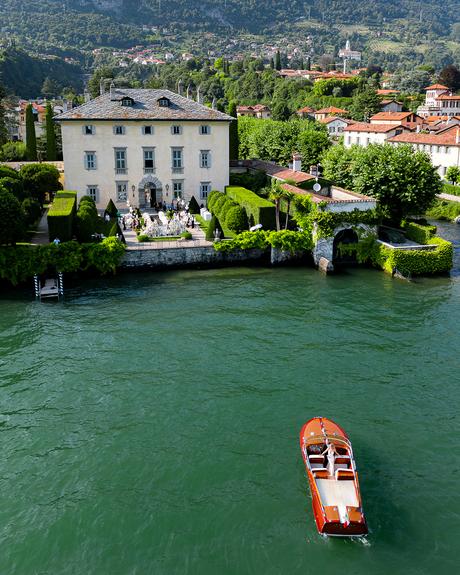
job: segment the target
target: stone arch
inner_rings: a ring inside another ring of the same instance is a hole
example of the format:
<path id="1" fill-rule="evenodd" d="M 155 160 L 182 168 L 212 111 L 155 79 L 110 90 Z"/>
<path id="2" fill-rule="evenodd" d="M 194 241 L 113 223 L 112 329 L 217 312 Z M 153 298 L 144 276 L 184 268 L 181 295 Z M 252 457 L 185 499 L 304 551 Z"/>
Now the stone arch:
<path id="1" fill-rule="evenodd" d="M 146 174 L 141 180 L 138 185 L 138 189 L 139 205 L 140 208 L 147 208 L 152 207 L 156 202 L 160 202 L 162 198 L 162 184 L 160 180 L 155 176 L 151 174 Z"/>
<path id="2" fill-rule="evenodd" d="M 339 249 L 340 244 L 347 244 L 358 243 L 359 239 L 358 233 L 352 228 L 343 228 L 335 234 L 333 241 L 332 258 L 333 264 L 348 263 L 356 263 L 356 254 L 340 254 Z"/>

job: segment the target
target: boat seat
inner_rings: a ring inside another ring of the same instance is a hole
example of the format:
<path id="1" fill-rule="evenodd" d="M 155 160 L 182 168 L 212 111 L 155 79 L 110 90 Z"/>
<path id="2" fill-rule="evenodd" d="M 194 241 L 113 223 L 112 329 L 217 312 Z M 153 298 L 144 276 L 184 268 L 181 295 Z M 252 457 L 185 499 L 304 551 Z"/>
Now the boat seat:
<path id="1" fill-rule="evenodd" d="M 329 473 L 327 469 L 325 468 L 323 468 L 313 469 L 314 477 L 320 479 L 325 479 L 329 478 Z"/>
<path id="2" fill-rule="evenodd" d="M 310 465 L 313 470 L 320 469 L 322 470 L 325 469 L 323 463 L 324 462 L 316 463 L 312 463 L 311 461 Z"/>
<path id="3" fill-rule="evenodd" d="M 336 522 L 336 523 L 340 522 L 339 512 L 337 506 L 325 506 L 324 509 L 325 514 L 328 522 Z"/>
<path id="4" fill-rule="evenodd" d="M 319 463 L 324 461 L 324 456 L 322 455 L 318 455 L 314 454 L 316 455 L 309 455 L 309 461 L 312 463 Z"/>
<path id="5" fill-rule="evenodd" d="M 347 463 L 350 461 L 350 457 L 349 456 L 341 455 L 337 455 L 335 459 L 336 463 L 339 464 Z"/>
<path id="6" fill-rule="evenodd" d="M 347 511 L 350 522 L 357 523 L 361 523 L 363 522 L 363 518 L 362 514 L 357 507 L 355 507 L 347 506 Z"/>
<path id="7" fill-rule="evenodd" d="M 346 463 L 337 463 L 336 462 L 335 467 L 336 470 L 341 469 L 348 469 L 348 464 Z"/>
<path id="8" fill-rule="evenodd" d="M 350 469 L 337 469 L 336 472 L 336 479 L 339 480 L 353 480 L 354 478 L 354 474 L 352 470 Z"/>

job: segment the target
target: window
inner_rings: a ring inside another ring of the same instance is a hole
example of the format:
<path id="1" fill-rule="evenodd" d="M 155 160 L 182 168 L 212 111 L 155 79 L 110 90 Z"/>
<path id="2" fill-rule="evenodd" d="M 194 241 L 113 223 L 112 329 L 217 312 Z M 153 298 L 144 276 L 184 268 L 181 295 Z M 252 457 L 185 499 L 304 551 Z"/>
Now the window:
<path id="1" fill-rule="evenodd" d="M 115 170 L 116 174 L 122 174 L 126 173 L 127 169 L 127 162 L 126 149 L 124 148 L 122 149 L 115 149 Z"/>
<path id="2" fill-rule="evenodd" d="M 154 131 L 154 127 L 150 125 L 146 125 L 142 127 L 142 134 L 145 135 L 153 135 Z"/>
<path id="3" fill-rule="evenodd" d="M 209 135 L 211 132 L 211 127 L 208 125 L 201 125 L 200 128 L 199 133 L 202 135 Z"/>
<path id="4" fill-rule="evenodd" d="M 96 130 L 94 125 L 87 125 L 83 126 L 83 134 L 86 135 L 94 135 L 96 131 Z"/>
<path id="5" fill-rule="evenodd" d="M 180 135 L 182 132 L 182 127 L 179 125 L 175 125 L 171 126 L 171 131 L 172 135 Z"/>
<path id="6" fill-rule="evenodd" d="M 211 158 L 210 151 L 208 150 L 201 150 L 200 153 L 200 167 L 203 168 L 210 168 L 211 166 Z"/>
<path id="7" fill-rule="evenodd" d="M 173 195 L 174 199 L 179 199 L 183 197 L 183 181 L 173 181 Z"/>
<path id="8" fill-rule="evenodd" d="M 154 148 L 144 148 L 143 151 L 144 173 L 154 173 L 155 171 L 155 167 Z"/>
<path id="9" fill-rule="evenodd" d="M 183 170 L 183 155 L 182 148 L 173 148 L 172 151 L 172 171 L 177 173 L 181 173 Z"/>
<path id="10" fill-rule="evenodd" d="M 128 182 L 116 182 L 116 196 L 117 202 L 126 202 L 128 198 L 128 191 L 127 193 Z"/>
<path id="11" fill-rule="evenodd" d="M 134 105 L 134 101 L 132 98 L 128 97 L 123 97 L 121 101 L 121 105 L 125 107 L 131 107 Z"/>
<path id="12" fill-rule="evenodd" d="M 89 152 L 85 152 L 84 163 L 86 171 L 87 170 L 96 170 L 96 154 L 95 152 L 91 152 L 87 151 Z"/>
<path id="13" fill-rule="evenodd" d="M 161 107 L 169 107 L 170 105 L 170 101 L 169 99 L 165 97 L 162 97 L 158 99 L 158 105 Z"/>
<path id="14" fill-rule="evenodd" d="M 87 188 L 87 195 L 93 199 L 95 203 L 98 203 L 99 199 L 99 193 L 98 186 L 96 185 L 88 185 Z"/>
<path id="15" fill-rule="evenodd" d="M 206 199 L 211 190 L 211 183 L 209 182 L 201 182 L 200 185 L 200 199 Z"/>
<path id="16" fill-rule="evenodd" d="M 125 127 L 121 125 L 115 125 L 113 128 L 113 133 L 116 135 L 124 135 L 125 133 Z"/>

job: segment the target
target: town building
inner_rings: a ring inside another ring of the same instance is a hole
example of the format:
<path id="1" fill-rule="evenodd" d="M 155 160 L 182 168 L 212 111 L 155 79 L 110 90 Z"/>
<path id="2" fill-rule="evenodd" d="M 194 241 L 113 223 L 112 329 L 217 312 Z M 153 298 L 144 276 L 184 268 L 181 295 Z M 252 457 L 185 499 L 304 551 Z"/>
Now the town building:
<path id="1" fill-rule="evenodd" d="M 332 106 L 318 110 L 314 114 L 315 120 L 319 121 L 323 120 L 332 116 L 344 116 L 348 115 L 348 110 L 342 109 Z"/>
<path id="2" fill-rule="evenodd" d="M 229 124 L 234 118 L 165 89 L 117 89 L 112 86 L 110 91 L 70 111 L 55 118 L 61 124 L 65 173 L 65 188 L 78 191 L 78 198 L 88 194 L 94 199 L 98 208 L 104 208 L 111 198 L 119 209 L 126 208 L 127 204 L 141 208 L 152 208 L 161 202 L 169 204 L 175 199 L 190 200 L 193 195 L 199 203 L 205 203 L 208 193 L 213 189 L 223 190 L 229 182 Z"/>
<path id="3" fill-rule="evenodd" d="M 423 124 L 423 118 L 412 112 L 380 112 L 370 117 L 370 124 L 385 124 L 399 126 L 397 125 L 402 125 L 409 128 L 415 128 Z"/>
<path id="4" fill-rule="evenodd" d="M 403 105 L 401 102 L 397 101 L 394 99 L 385 99 L 383 101 L 382 99 L 380 106 L 381 108 L 381 112 L 402 112 L 403 110 Z"/>
<path id="5" fill-rule="evenodd" d="M 440 176 L 445 177 L 448 168 L 452 166 L 460 167 L 460 129 L 456 124 L 446 129 L 439 133 L 434 134 L 406 132 L 393 136 L 387 141 L 394 145 L 410 144 L 415 151 L 422 151 L 428 153 L 433 164 L 437 169 Z"/>
<path id="6" fill-rule="evenodd" d="M 331 116 L 319 121 L 324 124 L 325 124 L 328 132 L 329 136 L 333 137 L 337 137 L 341 135 L 346 127 L 354 123 L 353 120 L 346 119 L 336 116 Z"/>
<path id="7" fill-rule="evenodd" d="M 356 122 L 344 128 L 344 145 L 347 147 L 354 145 L 366 146 L 370 144 L 383 144 L 390 138 L 402 133 L 410 131 L 407 127 L 401 125 L 383 124 L 373 124 L 362 122 Z"/>
<path id="8" fill-rule="evenodd" d="M 303 119 L 314 119 L 315 109 L 307 106 L 304 107 L 296 111 L 297 116 Z"/>
<path id="9" fill-rule="evenodd" d="M 424 118 L 431 116 L 445 116 L 452 117 L 460 115 L 460 96 L 453 95 L 448 87 L 440 84 L 435 84 L 425 88 L 426 94 L 425 103 L 417 109 L 417 113 Z"/>
<path id="10" fill-rule="evenodd" d="M 258 104 L 253 106 L 237 106 L 237 116 L 245 116 L 252 117 L 260 119 L 267 119 L 271 117 L 271 111 L 269 107 L 261 104 Z"/>
<path id="11" fill-rule="evenodd" d="M 351 49 L 351 45 L 349 40 L 347 40 L 345 48 L 340 50 L 338 55 L 343 61 L 343 73 L 346 75 L 349 62 L 355 61 L 360 63 L 361 59 L 361 52 L 357 51 Z"/>

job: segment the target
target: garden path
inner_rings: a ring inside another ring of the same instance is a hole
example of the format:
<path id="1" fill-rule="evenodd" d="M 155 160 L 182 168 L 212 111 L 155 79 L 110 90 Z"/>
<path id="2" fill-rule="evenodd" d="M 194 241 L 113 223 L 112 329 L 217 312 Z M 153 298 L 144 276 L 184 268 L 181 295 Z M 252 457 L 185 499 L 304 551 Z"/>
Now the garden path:
<path id="1" fill-rule="evenodd" d="M 48 226 L 47 219 L 48 209 L 45 210 L 41 218 L 36 231 L 31 240 L 31 244 L 36 245 L 43 245 L 49 243 L 48 230 Z"/>
<path id="2" fill-rule="evenodd" d="M 453 195 L 451 194 L 442 193 L 437 196 L 438 198 L 439 199 L 451 201 L 460 202 L 460 196 Z"/>

